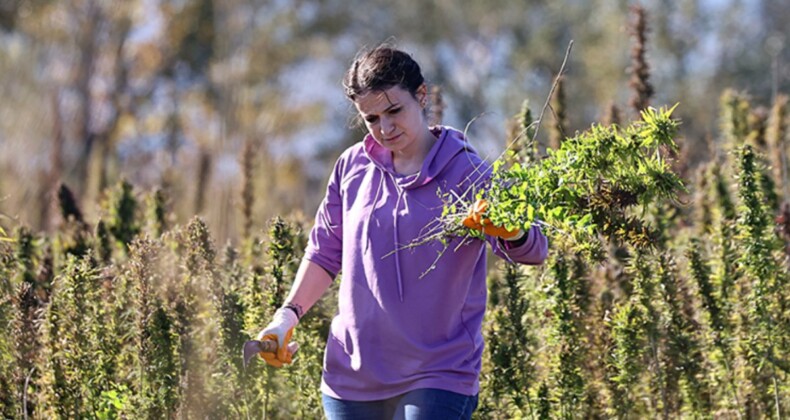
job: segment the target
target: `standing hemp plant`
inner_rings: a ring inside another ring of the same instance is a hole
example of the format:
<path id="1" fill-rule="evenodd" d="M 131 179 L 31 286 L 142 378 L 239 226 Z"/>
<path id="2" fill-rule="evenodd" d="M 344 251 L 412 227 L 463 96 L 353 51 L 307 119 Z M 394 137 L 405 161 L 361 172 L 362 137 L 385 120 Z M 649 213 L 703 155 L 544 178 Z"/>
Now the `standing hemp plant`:
<path id="1" fill-rule="evenodd" d="M 781 270 L 774 253 L 779 247 L 773 232 L 769 228 L 769 220 L 758 183 L 757 158 L 751 146 L 746 145 L 738 151 L 740 161 L 739 186 L 738 192 L 741 200 L 738 223 L 738 230 L 743 239 L 744 252 L 740 259 L 744 269 L 744 279 L 749 281 L 748 301 L 751 302 L 747 318 L 749 325 L 744 349 L 750 368 L 748 372 L 755 393 L 753 397 L 761 412 L 766 415 L 772 411 L 777 418 L 781 418 L 782 408 L 777 370 L 784 368 L 785 374 L 790 373 L 787 369 L 789 363 L 786 354 L 778 345 L 789 333 L 785 312 L 787 308 L 785 295 L 787 288 L 787 271 Z"/>

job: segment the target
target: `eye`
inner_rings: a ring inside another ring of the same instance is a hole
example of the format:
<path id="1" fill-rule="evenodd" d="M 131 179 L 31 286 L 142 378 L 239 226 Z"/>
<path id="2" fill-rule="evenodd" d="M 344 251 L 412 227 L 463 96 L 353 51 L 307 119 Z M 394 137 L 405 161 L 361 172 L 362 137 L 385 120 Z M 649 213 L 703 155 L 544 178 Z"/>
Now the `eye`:
<path id="1" fill-rule="evenodd" d="M 378 119 L 378 117 L 374 115 L 370 115 L 372 116 L 368 116 L 364 117 L 364 119 L 367 123 L 371 124 L 375 123 Z"/>
<path id="2" fill-rule="evenodd" d="M 396 107 L 398 108 L 394 108 L 389 111 L 390 114 L 394 114 L 398 113 L 403 109 L 400 107 Z"/>

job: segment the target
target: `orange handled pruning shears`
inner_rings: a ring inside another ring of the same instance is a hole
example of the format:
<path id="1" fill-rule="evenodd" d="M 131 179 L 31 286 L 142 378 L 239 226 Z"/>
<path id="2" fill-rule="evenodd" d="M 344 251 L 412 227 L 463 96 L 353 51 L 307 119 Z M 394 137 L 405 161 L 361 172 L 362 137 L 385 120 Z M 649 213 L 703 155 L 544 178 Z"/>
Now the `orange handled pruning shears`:
<path id="1" fill-rule="evenodd" d="M 267 339 L 262 341 L 256 340 L 250 340 L 245 342 L 243 346 L 243 364 L 246 369 L 251 359 L 256 355 L 260 353 L 270 353 L 274 356 L 278 349 L 278 344 L 276 340 L 271 340 Z"/>

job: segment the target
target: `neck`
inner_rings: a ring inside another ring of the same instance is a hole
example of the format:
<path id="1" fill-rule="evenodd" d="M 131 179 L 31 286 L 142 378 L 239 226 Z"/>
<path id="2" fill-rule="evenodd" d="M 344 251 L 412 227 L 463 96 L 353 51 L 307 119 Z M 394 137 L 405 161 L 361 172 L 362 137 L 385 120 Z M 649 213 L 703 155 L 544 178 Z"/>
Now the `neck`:
<path id="1" fill-rule="evenodd" d="M 427 126 L 425 131 L 419 142 L 414 142 L 413 147 L 392 153 L 394 167 L 397 172 L 404 175 L 412 174 L 419 171 L 436 138 Z"/>

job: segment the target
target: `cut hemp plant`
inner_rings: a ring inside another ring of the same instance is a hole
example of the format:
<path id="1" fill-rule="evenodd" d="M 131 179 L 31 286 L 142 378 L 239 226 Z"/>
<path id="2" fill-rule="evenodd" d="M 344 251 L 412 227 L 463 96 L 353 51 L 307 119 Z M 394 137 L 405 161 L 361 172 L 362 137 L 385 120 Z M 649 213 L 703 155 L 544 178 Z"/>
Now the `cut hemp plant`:
<path id="1" fill-rule="evenodd" d="M 515 158 L 509 153 L 495 161 L 489 178 L 475 182 L 464 194 L 442 193 L 444 204 L 442 217 L 425 229 L 428 233 L 414 242 L 419 243 L 438 239 L 446 245 L 451 237 L 482 238 L 482 232 L 464 227 L 463 222 L 471 205 L 481 199 L 489 202 L 484 215 L 495 225 L 511 230 L 517 229 L 528 230 L 534 222 L 542 225 L 554 241 L 566 241 L 576 249 L 596 258 L 602 257 L 601 239 L 638 246 L 649 246 L 655 237 L 653 231 L 635 211 L 644 213 L 648 206 L 667 200 L 676 200 L 678 191 L 686 191 L 682 181 L 672 170 L 662 153 L 678 150 L 674 140 L 679 122 L 670 116 L 677 105 L 671 108 L 649 108 L 641 112 L 642 119 L 623 128 L 616 125 L 606 126 L 595 124 L 588 130 L 564 141 L 558 149 L 549 149 L 546 158 L 527 164 Z"/>

